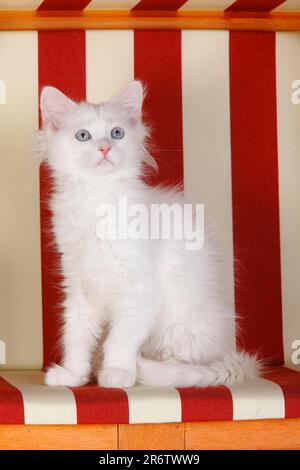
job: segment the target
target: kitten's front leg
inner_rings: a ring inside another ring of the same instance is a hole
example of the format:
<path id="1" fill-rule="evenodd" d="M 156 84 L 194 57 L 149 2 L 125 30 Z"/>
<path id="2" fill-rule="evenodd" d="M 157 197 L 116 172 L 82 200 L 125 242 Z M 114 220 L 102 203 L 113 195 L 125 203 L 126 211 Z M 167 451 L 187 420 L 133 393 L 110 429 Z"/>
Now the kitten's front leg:
<path id="1" fill-rule="evenodd" d="M 91 356 L 95 343 L 97 337 L 100 333 L 100 328 L 97 321 L 97 312 L 85 300 L 82 296 L 67 297 L 64 314 L 64 324 L 62 341 L 64 350 L 62 365 L 53 364 L 47 371 L 45 379 L 45 384 L 53 386 L 80 386 L 89 382 L 91 370 Z"/>
<path id="2" fill-rule="evenodd" d="M 145 300 L 132 305 L 130 308 L 123 306 L 120 315 L 113 320 L 110 332 L 104 346 L 104 356 L 102 366 L 98 376 L 99 386 L 120 388 L 133 386 L 136 380 L 137 355 L 142 344 L 148 335 L 154 320 L 154 315 L 155 309 L 154 302 L 150 303 Z"/>

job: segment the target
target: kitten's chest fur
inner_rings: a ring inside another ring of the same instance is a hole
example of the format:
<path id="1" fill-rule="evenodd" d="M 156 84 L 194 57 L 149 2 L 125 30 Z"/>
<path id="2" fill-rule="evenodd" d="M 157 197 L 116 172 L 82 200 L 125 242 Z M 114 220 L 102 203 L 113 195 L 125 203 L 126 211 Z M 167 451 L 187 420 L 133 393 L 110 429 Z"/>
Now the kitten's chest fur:
<path id="1" fill-rule="evenodd" d="M 104 204 L 117 209 L 119 201 L 120 193 L 113 185 L 99 188 L 83 186 L 78 185 L 67 192 L 57 192 L 52 201 L 54 229 L 58 246 L 64 257 L 64 264 L 76 274 L 85 294 L 93 304 L 103 303 L 104 298 L 109 298 L 121 289 L 125 289 L 134 278 L 138 267 L 138 260 L 140 256 L 140 248 L 138 243 L 130 240 L 119 240 L 106 236 L 101 236 L 98 225 L 101 219 L 98 212 L 99 206 Z M 134 199 L 137 195 L 132 188 L 126 193 L 126 188 L 121 188 L 121 195 Z M 64 272 L 66 278 L 69 272 Z"/>

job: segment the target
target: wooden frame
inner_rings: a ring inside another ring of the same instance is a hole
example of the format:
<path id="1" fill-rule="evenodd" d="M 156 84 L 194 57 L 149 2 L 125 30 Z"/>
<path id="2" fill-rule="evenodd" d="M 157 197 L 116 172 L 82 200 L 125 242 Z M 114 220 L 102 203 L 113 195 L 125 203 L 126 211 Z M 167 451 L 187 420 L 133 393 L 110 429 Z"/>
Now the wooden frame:
<path id="1" fill-rule="evenodd" d="M 272 420 L 242 421 L 217 421 L 194 423 L 133 424 L 113 425 L 0 425 L 0 450 L 6 450 L 97 450 L 134 450 L 138 449 L 147 450 L 202 450 L 273 449 L 300 449 L 300 419 L 274 419 Z"/>
<path id="2" fill-rule="evenodd" d="M 199 11 L 161 12 L 154 11 L 150 12 L 126 11 L 20 11 L 0 10 L 0 30 L 63 30 L 86 29 L 193 29 L 237 30 L 275 31 L 300 31 L 300 13 L 284 13 L 280 12 L 268 13 L 248 13 Z"/>

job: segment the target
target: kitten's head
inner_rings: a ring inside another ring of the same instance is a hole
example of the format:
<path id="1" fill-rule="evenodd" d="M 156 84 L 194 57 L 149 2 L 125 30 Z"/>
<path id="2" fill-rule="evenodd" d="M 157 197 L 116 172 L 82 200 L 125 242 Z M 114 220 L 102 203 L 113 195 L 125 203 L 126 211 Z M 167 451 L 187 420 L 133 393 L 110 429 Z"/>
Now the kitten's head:
<path id="1" fill-rule="evenodd" d="M 141 176 L 143 164 L 147 163 L 155 167 L 155 163 L 145 150 L 145 144 L 146 130 L 142 122 L 141 115 L 143 96 L 143 89 L 140 81 L 133 81 L 122 90 L 112 101 L 98 105 L 94 105 L 87 102 L 75 103 L 58 90 L 52 87 L 44 87 L 41 96 L 41 108 L 43 123 L 42 135 L 46 150 L 46 158 L 50 166 L 59 174 L 74 176 L 78 178 L 94 180 L 106 176 L 131 178 Z"/>

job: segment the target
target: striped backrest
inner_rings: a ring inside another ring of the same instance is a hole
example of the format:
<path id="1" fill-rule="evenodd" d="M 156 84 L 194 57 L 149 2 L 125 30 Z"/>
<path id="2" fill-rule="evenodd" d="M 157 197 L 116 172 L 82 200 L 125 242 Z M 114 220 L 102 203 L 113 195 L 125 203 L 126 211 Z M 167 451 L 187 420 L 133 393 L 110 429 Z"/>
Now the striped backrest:
<path id="1" fill-rule="evenodd" d="M 82 11 L 96 10 L 101 11 L 109 10 L 130 11 L 206 11 L 204 10 L 215 11 L 248 12 L 290 11 L 300 11 L 300 4 L 299 0 L 205 0 L 0 0 L 0 10 L 14 10 L 49 11 L 53 10 L 60 11 Z"/>
<path id="2" fill-rule="evenodd" d="M 231 300 L 241 319 L 242 333 L 238 340 L 240 345 L 250 351 L 256 350 L 276 364 L 290 361 L 293 341 L 300 338 L 300 246 L 299 242 L 300 230 L 300 105 L 293 103 L 293 82 L 300 78 L 300 33 L 201 31 L 108 31 L 33 32 L 0 32 L 0 79 L 6 86 L 6 104 L 0 104 L 0 199 L 2 219 L 1 231 L 0 308 L 0 338 L 6 345 L 7 368 L 41 368 L 61 356 L 57 346 L 60 324 L 59 258 L 50 236 L 50 215 L 47 205 L 52 186 L 47 169 L 42 166 L 40 173 L 32 155 L 33 134 L 39 125 L 38 99 L 40 89 L 45 85 L 56 86 L 74 99 L 98 102 L 109 99 L 120 87 L 135 78 L 142 79 L 149 89 L 144 109 L 153 127 L 154 154 L 161 169 L 153 182 L 177 183 L 184 180 L 185 191 L 196 201 L 204 203 L 206 211 L 218 221 L 220 241 L 230 254 L 228 284 Z M 99 2 L 94 0 L 90 3 L 78 0 L 78 7 L 94 8 Z M 173 3 L 186 9 L 196 1 Z M 39 8 L 50 7 L 55 1 L 45 0 Z M 37 8 L 41 2 L 32 2 L 31 8 Z M 132 1 L 133 8 L 142 7 Z"/>

